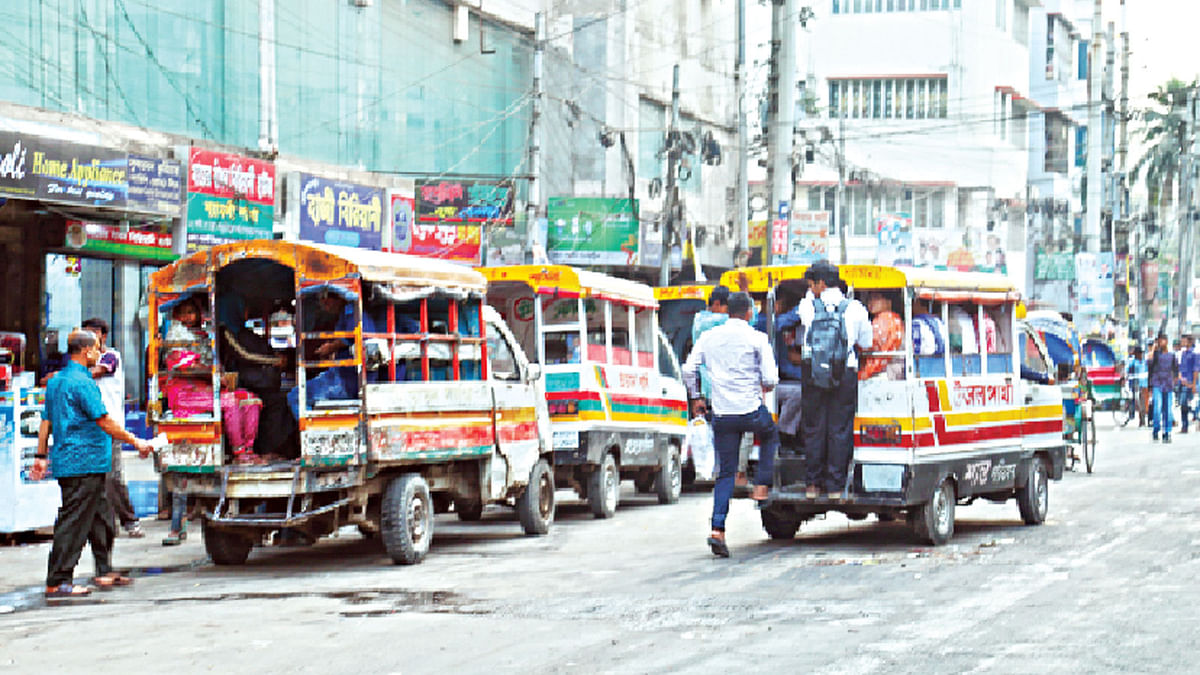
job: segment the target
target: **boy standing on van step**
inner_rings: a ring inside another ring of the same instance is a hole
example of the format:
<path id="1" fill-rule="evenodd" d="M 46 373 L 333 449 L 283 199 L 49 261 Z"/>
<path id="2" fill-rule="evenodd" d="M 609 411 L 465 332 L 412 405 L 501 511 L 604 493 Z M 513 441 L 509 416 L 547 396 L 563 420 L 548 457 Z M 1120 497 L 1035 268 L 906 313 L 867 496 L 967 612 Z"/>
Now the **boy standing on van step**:
<path id="1" fill-rule="evenodd" d="M 797 309 L 805 331 L 802 354 L 803 385 L 801 407 L 801 430 L 807 463 L 806 498 L 817 499 L 823 489 L 830 500 L 840 500 L 847 485 L 847 472 L 853 451 L 853 424 L 857 406 L 858 358 L 855 348 L 870 349 L 873 339 L 873 332 L 868 313 L 862 302 L 846 298 L 839 286 L 841 282 L 838 268 L 823 259 L 809 267 L 805 274 L 811 285 L 812 295 L 801 301 Z"/>
<path id="2" fill-rule="evenodd" d="M 725 540 L 725 523 L 732 494 L 741 438 L 745 432 L 756 433 L 762 442 L 752 498 L 758 501 L 766 500 L 774 474 L 773 467 L 779 439 L 774 421 L 764 402 L 764 393 L 774 389 L 778 382 L 778 369 L 767 336 L 749 326 L 753 301 L 748 294 L 741 292 L 730 295 L 728 303 L 728 321 L 705 332 L 694 346 L 683 368 L 684 381 L 692 398 L 699 399 L 699 370 L 702 365 L 707 368 L 711 382 L 714 442 L 719 470 L 713 493 L 712 531 L 707 541 L 715 556 L 730 557 Z"/>

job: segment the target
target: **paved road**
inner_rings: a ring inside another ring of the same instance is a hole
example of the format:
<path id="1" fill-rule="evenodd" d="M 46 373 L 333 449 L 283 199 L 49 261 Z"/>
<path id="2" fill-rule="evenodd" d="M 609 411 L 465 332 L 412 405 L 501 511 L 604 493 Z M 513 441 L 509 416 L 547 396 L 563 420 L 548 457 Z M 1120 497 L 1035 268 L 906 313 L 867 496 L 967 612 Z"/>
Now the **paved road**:
<path id="1" fill-rule="evenodd" d="M 780 672 L 851 673 L 1192 672 L 1200 591 L 1200 438 L 1179 435 L 1171 446 L 1151 445 L 1146 431 L 1102 429 L 1096 474 L 1071 474 L 1051 486 L 1050 519 L 1041 527 L 1022 526 L 1014 503 L 959 508 L 955 540 L 936 550 L 918 545 L 903 524 L 833 518 L 806 525 L 794 542 L 768 541 L 749 502 L 736 502 L 729 525 L 732 560 L 713 559 L 704 544 L 710 500 L 706 493 L 687 494 L 677 506 L 662 507 L 645 498 L 631 499 L 611 521 L 594 521 L 579 502 L 563 505 L 551 536 L 524 538 L 513 514 L 490 510 L 482 523 L 463 524 L 440 517 L 433 551 L 422 566 L 395 567 L 370 543 L 350 535 L 306 549 L 260 549 L 242 569 L 199 564 L 140 580 L 133 589 L 103 595 L 101 603 L 72 607 L 36 608 L 0 616 L 0 672 L 142 670 L 355 673 L 523 673 Z M 25 574 L 31 588 L 43 573 L 45 546 L 0 550 L 0 571 Z M 162 556 L 148 544 L 120 541 L 120 564 L 138 564 L 137 555 Z M 171 553 L 192 560 L 203 556 L 197 541 Z M 38 562 L 13 567 L 13 555 Z"/>

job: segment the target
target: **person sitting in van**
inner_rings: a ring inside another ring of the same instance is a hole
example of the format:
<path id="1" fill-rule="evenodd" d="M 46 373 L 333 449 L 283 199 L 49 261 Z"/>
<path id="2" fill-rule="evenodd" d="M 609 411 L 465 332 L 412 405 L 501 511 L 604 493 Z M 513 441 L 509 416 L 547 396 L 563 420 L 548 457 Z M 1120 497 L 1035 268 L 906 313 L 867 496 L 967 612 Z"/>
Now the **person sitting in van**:
<path id="1" fill-rule="evenodd" d="M 237 385 L 257 398 L 262 402 L 258 424 L 258 433 L 252 444 L 254 457 L 247 456 L 246 460 L 253 462 L 278 458 L 291 459 L 299 456 L 298 431 L 295 419 L 288 411 L 286 398 L 282 391 L 282 372 L 288 359 L 272 350 L 268 336 L 258 334 L 245 324 L 250 315 L 241 296 L 231 294 L 220 298 L 220 332 L 222 365 L 226 373 L 237 373 Z"/>
<path id="2" fill-rule="evenodd" d="M 904 334 L 904 324 L 900 315 L 893 310 L 892 302 L 884 293 L 875 291 L 867 295 L 867 308 L 872 317 L 871 322 L 873 337 L 870 352 L 888 352 L 901 350 Z M 859 379 L 864 380 L 886 372 L 888 379 L 896 380 L 903 379 L 904 366 L 902 361 L 898 362 L 891 357 L 881 357 L 871 356 L 863 359 L 859 372 Z"/>

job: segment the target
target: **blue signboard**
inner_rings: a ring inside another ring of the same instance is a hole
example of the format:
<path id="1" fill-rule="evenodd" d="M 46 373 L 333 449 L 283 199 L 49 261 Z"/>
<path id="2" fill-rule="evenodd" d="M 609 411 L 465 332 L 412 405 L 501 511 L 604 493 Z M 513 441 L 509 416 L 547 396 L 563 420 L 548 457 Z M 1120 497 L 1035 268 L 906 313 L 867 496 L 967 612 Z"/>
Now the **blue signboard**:
<path id="1" fill-rule="evenodd" d="M 377 250 L 382 248 L 384 189 L 336 181 L 307 174 L 300 174 L 300 184 L 299 235 L 301 239 L 315 242 Z"/>
<path id="2" fill-rule="evenodd" d="M 132 211 L 155 213 L 177 218 L 181 216 L 182 206 L 183 182 L 182 165 L 178 160 L 148 157 L 131 154 L 128 157 L 127 192 L 126 207 Z"/>

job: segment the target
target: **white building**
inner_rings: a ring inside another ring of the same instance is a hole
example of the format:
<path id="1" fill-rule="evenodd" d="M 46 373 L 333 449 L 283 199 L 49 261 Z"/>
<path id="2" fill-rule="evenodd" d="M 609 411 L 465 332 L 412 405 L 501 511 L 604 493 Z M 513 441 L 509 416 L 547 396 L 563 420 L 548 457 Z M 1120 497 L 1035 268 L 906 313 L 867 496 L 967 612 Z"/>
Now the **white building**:
<path id="1" fill-rule="evenodd" d="M 813 158 L 797 181 L 796 208 L 833 210 L 838 179 L 839 137 L 844 138 L 845 187 L 840 222 L 847 224 L 848 262 L 874 262 L 877 253 L 876 218 L 893 213 L 910 213 L 913 223 L 913 256 L 917 264 L 1002 266 L 1023 285 L 1026 253 L 1024 210 L 1029 164 L 1030 117 L 1040 110 L 1030 91 L 1031 8 L 1041 4 L 1036 0 L 826 0 L 813 5 L 817 17 L 801 35 L 799 71 L 806 74 L 816 114 L 800 123 L 799 157 L 811 146 Z M 830 258 L 840 260 L 837 235 L 830 241 Z"/>

